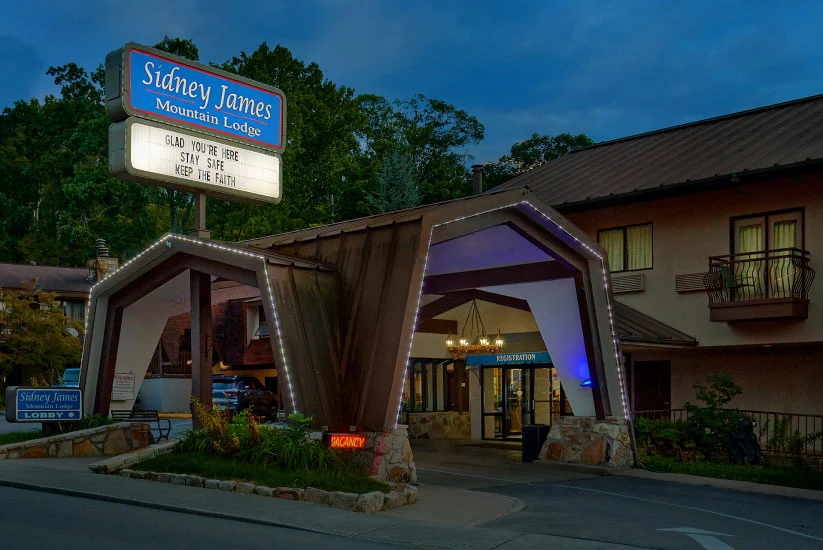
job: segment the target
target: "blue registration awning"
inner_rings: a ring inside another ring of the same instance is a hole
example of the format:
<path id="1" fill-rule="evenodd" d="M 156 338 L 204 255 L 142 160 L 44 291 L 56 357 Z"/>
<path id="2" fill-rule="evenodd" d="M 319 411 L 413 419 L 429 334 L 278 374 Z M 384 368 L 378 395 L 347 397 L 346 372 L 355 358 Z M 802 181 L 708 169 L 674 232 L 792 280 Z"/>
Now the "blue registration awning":
<path id="1" fill-rule="evenodd" d="M 466 357 L 466 364 L 470 366 L 479 365 L 489 366 L 540 363 L 551 363 L 551 359 L 548 352 L 518 352 L 516 353 L 486 354 L 487 355 L 470 355 Z"/>

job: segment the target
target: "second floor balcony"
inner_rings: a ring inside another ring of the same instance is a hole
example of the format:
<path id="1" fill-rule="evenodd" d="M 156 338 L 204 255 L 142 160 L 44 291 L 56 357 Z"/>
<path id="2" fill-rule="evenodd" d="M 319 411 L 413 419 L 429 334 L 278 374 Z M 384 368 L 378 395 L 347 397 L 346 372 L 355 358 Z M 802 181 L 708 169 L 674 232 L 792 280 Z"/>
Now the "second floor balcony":
<path id="1" fill-rule="evenodd" d="M 710 320 L 717 322 L 788 319 L 806 319 L 808 315 L 809 292 L 816 274 L 809 264 L 809 252 L 798 248 L 779 249 L 709 257 L 709 272 L 704 276 L 704 285 L 709 297 Z"/>

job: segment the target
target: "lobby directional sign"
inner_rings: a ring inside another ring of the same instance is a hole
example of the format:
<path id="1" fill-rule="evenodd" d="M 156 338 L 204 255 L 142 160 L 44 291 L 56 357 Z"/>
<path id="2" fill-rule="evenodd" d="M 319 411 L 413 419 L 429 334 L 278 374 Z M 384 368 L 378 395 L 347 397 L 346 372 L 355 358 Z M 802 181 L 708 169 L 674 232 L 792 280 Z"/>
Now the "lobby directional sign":
<path id="1" fill-rule="evenodd" d="M 29 388 L 9 387 L 6 391 L 6 419 L 11 422 L 78 421 L 82 419 L 82 401 L 81 390 L 76 388 Z"/>
<path id="2" fill-rule="evenodd" d="M 109 132 L 109 163 L 111 171 L 117 178 L 163 186 L 170 186 L 189 192 L 204 191 L 208 194 L 229 200 L 252 202 L 279 202 L 282 195 L 282 160 L 279 155 L 230 141 L 139 118 L 130 118 L 125 121 L 111 126 Z"/>
<path id="3" fill-rule="evenodd" d="M 122 121 L 131 115 L 190 127 L 204 132 L 218 134 L 228 139 L 279 152 L 285 145 L 285 96 L 279 89 L 145 46 L 131 43 L 111 53 L 106 57 L 106 80 L 105 85 L 107 113 L 113 121 Z"/>

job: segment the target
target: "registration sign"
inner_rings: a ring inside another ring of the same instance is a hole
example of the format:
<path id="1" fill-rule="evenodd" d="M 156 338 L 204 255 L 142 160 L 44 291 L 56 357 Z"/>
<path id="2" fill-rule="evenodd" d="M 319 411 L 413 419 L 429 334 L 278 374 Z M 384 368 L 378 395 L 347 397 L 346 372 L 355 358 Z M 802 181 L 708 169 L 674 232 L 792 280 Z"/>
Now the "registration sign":
<path id="1" fill-rule="evenodd" d="M 82 420 L 82 401 L 81 390 L 77 388 L 30 388 L 8 387 L 6 393 L 7 399 L 6 417 L 8 421 L 15 422 L 76 421 Z"/>
<path id="2" fill-rule="evenodd" d="M 524 364 L 539 363 L 550 363 L 551 360 L 548 352 L 515 352 L 511 353 L 506 353 L 479 355 L 468 355 L 466 358 L 466 365 L 482 365 L 486 366 L 499 365 Z"/>
<path id="3" fill-rule="evenodd" d="M 105 89 L 107 114 L 116 122 L 134 116 L 190 127 L 202 132 L 274 151 L 282 151 L 285 143 L 285 96 L 279 89 L 142 45 L 131 43 L 107 55 Z"/>
<path id="4" fill-rule="evenodd" d="M 202 192 L 228 200 L 258 203 L 278 203 L 282 195 L 282 160 L 279 154 L 266 151 L 184 129 L 137 118 L 130 118 L 125 121 L 111 126 L 109 132 L 109 163 L 112 174 L 119 178 L 162 186 L 170 186 L 189 192 Z"/>

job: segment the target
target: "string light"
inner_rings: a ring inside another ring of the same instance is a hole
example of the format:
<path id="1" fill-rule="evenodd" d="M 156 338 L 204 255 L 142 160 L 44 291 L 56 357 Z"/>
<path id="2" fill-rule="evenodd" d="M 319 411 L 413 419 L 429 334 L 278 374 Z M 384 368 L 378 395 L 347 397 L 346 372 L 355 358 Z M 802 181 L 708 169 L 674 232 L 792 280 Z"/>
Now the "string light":
<path id="1" fill-rule="evenodd" d="M 239 247 L 191 238 L 183 235 L 167 233 L 150 246 L 126 262 L 118 269 L 105 277 L 90 288 L 85 323 L 84 348 L 84 356 L 86 347 L 90 345 L 88 326 L 88 318 L 95 292 L 101 284 L 108 281 L 107 286 L 111 286 L 113 278 L 122 278 L 129 267 L 146 254 L 157 247 L 165 244 L 168 248 L 172 248 L 172 240 L 177 240 L 191 244 L 233 253 L 238 255 L 256 259 L 262 261 L 269 302 L 274 313 L 275 324 L 283 367 L 293 412 L 297 410 L 297 403 L 286 357 L 285 348 L 278 312 L 268 272 L 268 257 Z"/>
<path id="2" fill-rule="evenodd" d="M 579 239 L 562 225 L 536 207 L 527 199 L 491 209 L 463 216 L 447 221 L 432 225 L 429 235 L 423 272 L 419 286 L 414 325 L 409 341 L 404 370 L 403 382 L 398 400 L 395 428 L 397 427 L 402 405 L 402 397 L 405 392 L 406 377 L 405 373 L 411 357 L 414 334 L 419 321 L 418 317 L 422 298 L 423 282 L 425 278 L 434 230 L 441 226 L 497 211 L 513 207 L 527 206 L 557 228 L 576 241 L 579 245 L 600 262 L 601 266 L 609 318 L 610 327 L 620 390 L 622 411 L 624 418 L 629 419 L 629 410 L 624 379 L 620 357 L 619 343 L 616 334 L 612 301 L 609 292 L 609 278 L 604 257 L 596 250 Z"/>

